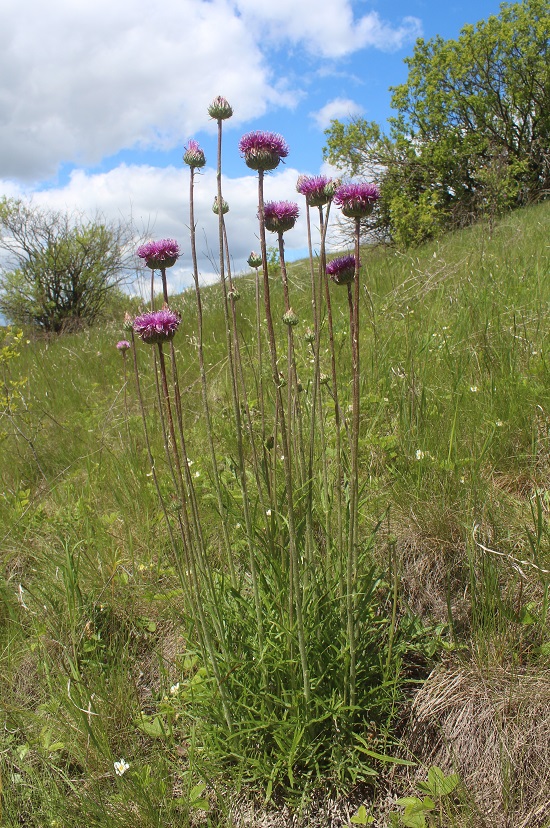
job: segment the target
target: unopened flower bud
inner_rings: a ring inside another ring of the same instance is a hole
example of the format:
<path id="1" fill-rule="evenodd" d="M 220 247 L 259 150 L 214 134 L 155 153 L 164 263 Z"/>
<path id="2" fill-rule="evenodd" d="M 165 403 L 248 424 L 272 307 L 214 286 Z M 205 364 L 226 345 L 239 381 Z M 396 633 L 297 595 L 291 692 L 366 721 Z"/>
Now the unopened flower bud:
<path id="1" fill-rule="evenodd" d="M 296 326 L 299 322 L 299 318 L 292 308 L 283 314 L 282 321 L 287 325 L 292 326 Z"/>
<path id="2" fill-rule="evenodd" d="M 195 168 L 199 168 L 204 166 L 206 162 L 204 152 L 201 148 L 196 140 L 192 139 L 188 143 L 183 158 L 184 162 L 191 167 Z"/>
<path id="3" fill-rule="evenodd" d="M 221 96 L 217 96 L 208 108 L 208 113 L 213 119 L 220 120 L 224 120 L 230 118 L 233 114 L 233 109 L 225 98 Z"/>
<path id="4" fill-rule="evenodd" d="M 218 198 L 216 195 L 212 206 L 212 210 L 217 216 L 219 213 L 219 207 Z M 222 199 L 222 214 L 225 215 L 229 210 L 229 206 L 225 199 Z"/>
<path id="5" fill-rule="evenodd" d="M 262 266 L 262 256 L 254 252 L 251 252 L 247 260 L 247 264 L 252 268 L 257 268 Z"/>

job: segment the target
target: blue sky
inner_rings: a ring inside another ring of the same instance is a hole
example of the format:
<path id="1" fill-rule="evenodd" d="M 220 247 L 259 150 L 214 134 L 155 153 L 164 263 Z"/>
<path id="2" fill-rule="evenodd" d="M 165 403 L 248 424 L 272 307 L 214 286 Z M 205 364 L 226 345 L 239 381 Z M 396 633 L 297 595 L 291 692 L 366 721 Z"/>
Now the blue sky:
<path id="1" fill-rule="evenodd" d="M 56 208 L 102 213 L 109 218 L 133 218 L 139 230 L 147 226 L 151 237 L 173 236 L 187 250 L 188 174 L 181 161 L 184 144 L 193 136 L 204 148 L 208 163 L 196 187 L 198 236 L 208 238 L 217 229 L 211 206 L 215 190 L 215 129 L 207 114 L 207 106 L 218 93 L 228 98 L 236 114 L 224 127 L 224 194 L 229 203 L 228 230 L 236 270 L 243 268 L 248 252 L 256 247 L 256 179 L 238 155 L 237 144 L 242 134 L 256 128 L 282 133 L 291 148 L 286 164 L 269 177 L 266 198 L 296 200 L 295 184 L 298 173 L 316 174 L 322 171 L 323 132 L 331 117 L 363 116 L 384 124 L 391 112 L 389 87 L 407 80 L 404 58 L 412 53 L 417 36 L 455 38 L 463 26 L 499 13 L 500 4 L 493 0 L 442 3 L 435 0 L 161 0 L 49 0 L 2 0 L 3 26 L 0 65 L 0 195 L 32 197 L 36 203 Z M 306 243 L 303 220 L 286 238 L 289 257 L 301 254 Z M 177 290 L 190 283 L 190 262 L 183 257 L 172 272 L 172 289 Z M 199 252 L 201 272 L 206 280 L 214 277 L 205 241 Z"/>

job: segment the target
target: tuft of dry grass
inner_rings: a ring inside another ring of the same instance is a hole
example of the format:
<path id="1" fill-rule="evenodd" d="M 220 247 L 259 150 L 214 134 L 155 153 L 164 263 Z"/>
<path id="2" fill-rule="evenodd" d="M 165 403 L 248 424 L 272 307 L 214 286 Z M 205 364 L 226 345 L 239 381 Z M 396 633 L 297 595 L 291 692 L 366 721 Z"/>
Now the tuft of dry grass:
<path id="1" fill-rule="evenodd" d="M 457 772 L 479 808 L 493 828 L 544 828 L 550 818 L 550 670 L 543 671 L 530 668 L 512 670 L 499 667 L 484 669 L 473 664 L 449 664 L 437 666 L 417 695 L 413 705 L 407 742 L 424 767 L 437 765 L 447 772 Z"/>

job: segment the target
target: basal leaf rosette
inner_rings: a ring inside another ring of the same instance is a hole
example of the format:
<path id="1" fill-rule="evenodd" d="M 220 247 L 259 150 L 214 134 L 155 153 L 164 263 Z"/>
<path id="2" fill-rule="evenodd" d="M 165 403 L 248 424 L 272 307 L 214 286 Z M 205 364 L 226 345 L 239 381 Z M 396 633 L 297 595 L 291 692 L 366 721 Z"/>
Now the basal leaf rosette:
<path id="1" fill-rule="evenodd" d="M 179 315 L 167 307 L 164 307 L 160 310 L 147 312 L 140 315 L 135 318 L 133 325 L 135 333 L 147 344 L 161 344 L 171 340 L 174 336 L 177 330 L 181 320 Z"/>
<path id="2" fill-rule="evenodd" d="M 293 228 L 299 216 L 299 209 L 297 204 L 293 202 L 281 201 L 270 201 L 265 203 L 264 210 L 265 228 L 271 232 L 283 233 Z"/>
<path id="3" fill-rule="evenodd" d="M 348 255 L 336 258 L 330 261 L 326 267 L 326 273 L 336 285 L 347 285 L 354 281 L 355 276 L 356 260 L 354 255 Z"/>
<path id="4" fill-rule="evenodd" d="M 366 182 L 354 183 L 343 184 L 338 187 L 334 195 L 334 202 L 341 208 L 342 212 L 346 217 L 361 218 L 369 216 L 371 213 L 375 204 L 380 196 L 379 188 L 374 184 Z"/>
<path id="5" fill-rule="evenodd" d="M 288 146 L 282 136 L 276 133 L 260 131 L 253 131 L 243 136 L 239 142 L 239 150 L 249 168 L 259 171 L 266 171 L 275 169 L 283 158 L 287 157 L 289 151 Z"/>
<path id="6" fill-rule="evenodd" d="M 141 258 L 145 260 L 145 264 L 152 269 L 164 269 L 173 266 L 180 255 L 180 251 L 178 243 L 172 239 L 163 239 L 156 241 L 151 241 L 139 247 L 136 254 Z"/>

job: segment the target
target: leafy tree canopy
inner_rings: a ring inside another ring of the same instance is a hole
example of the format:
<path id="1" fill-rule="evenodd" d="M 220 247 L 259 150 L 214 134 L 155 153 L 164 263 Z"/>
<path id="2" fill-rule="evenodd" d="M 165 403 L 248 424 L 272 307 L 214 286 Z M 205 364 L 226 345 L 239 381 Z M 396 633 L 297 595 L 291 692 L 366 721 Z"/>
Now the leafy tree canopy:
<path id="1" fill-rule="evenodd" d="M 133 234 L 129 224 L 109 223 L 98 217 L 92 220 L 58 211 L 46 210 L 21 200 L 3 198 L 0 202 L 0 251 L 3 265 L 0 269 L 0 311 L 9 321 L 34 327 L 45 332 L 57 332 L 92 324 L 101 314 L 110 295 L 127 278 L 132 266 Z"/>
<path id="2" fill-rule="evenodd" d="M 413 55 L 405 60 L 409 70 L 407 83 L 391 88 L 394 117 L 390 119 L 390 134 L 384 134 L 378 124 L 359 119 L 346 124 L 334 120 L 327 131 L 326 158 L 351 175 L 363 175 L 380 181 L 384 200 L 380 223 L 396 240 L 408 245 L 435 233 L 439 228 L 465 224 L 481 214 L 494 215 L 503 209 L 546 196 L 550 190 L 550 0 L 526 0 L 522 3 L 503 4 L 499 15 L 463 28 L 458 40 L 417 40 Z"/>

